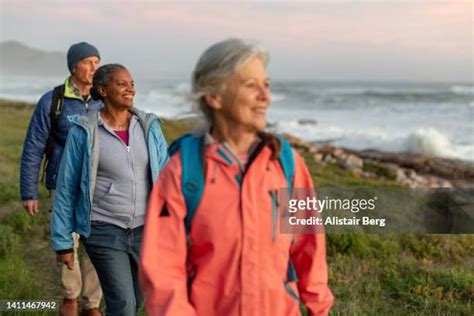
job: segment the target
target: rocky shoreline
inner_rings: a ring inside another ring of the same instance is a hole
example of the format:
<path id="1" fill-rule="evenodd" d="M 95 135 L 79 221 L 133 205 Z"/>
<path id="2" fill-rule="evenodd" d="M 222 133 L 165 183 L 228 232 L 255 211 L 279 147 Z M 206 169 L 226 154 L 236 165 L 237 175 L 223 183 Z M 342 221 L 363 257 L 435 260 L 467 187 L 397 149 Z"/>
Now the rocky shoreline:
<path id="1" fill-rule="evenodd" d="M 299 138 L 288 134 L 284 134 L 285 138 L 291 143 L 294 148 L 310 155 L 318 168 L 322 168 L 329 164 L 336 164 L 357 177 L 368 179 L 386 178 L 397 182 L 404 186 L 411 188 L 474 188 L 474 164 L 466 161 L 451 159 L 432 157 L 419 154 L 407 153 L 391 153 L 373 150 L 367 150 L 359 151 L 328 145 L 319 146 L 308 143 Z"/>
<path id="2" fill-rule="evenodd" d="M 305 153 L 312 158 L 317 168 L 322 168 L 329 164 L 336 164 L 356 177 L 363 179 L 388 179 L 410 188 L 474 188 L 474 163 L 460 160 L 440 158 L 410 153 L 392 153 L 373 150 L 358 151 L 326 144 L 312 144 L 290 134 L 284 134 L 285 138 L 299 151 Z M 25 102 L 0 100 L 0 105 L 4 108 L 19 110 L 29 110 L 33 108 L 32 104 Z M 186 120 L 185 126 L 196 126 L 196 119 Z M 176 128 L 176 135 L 187 132 L 189 128 Z"/>

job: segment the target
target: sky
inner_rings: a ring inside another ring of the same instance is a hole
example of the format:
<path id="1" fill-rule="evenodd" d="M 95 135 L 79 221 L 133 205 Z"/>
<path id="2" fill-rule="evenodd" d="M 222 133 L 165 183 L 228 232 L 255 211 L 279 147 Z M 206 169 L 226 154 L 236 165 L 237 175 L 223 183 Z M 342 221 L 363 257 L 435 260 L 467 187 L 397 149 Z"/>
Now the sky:
<path id="1" fill-rule="evenodd" d="M 225 1 L 98 1 L 0 0 L 0 41 L 16 40 L 33 47 L 49 51 L 66 51 L 71 44 L 85 40 L 99 48 L 104 62 L 118 62 L 126 65 L 135 76 L 162 79 L 188 79 L 201 53 L 214 43 L 232 36 L 260 41 L 269 51 L 271 58 L 268 70 L 271 78 L 298 80 L 391 81 L 447 81 L 472 82 L 474 70 L 474 43 L 473 30 L 474 0 L 433 1 L 429 0 L 369 1 L 348 0 L 302 1 Z"/>

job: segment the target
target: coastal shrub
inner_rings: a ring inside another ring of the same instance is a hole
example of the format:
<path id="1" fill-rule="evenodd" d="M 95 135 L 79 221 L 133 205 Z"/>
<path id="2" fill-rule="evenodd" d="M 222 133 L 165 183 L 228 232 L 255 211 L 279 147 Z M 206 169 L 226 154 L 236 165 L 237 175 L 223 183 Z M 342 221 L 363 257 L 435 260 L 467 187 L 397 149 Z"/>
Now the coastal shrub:
<path id="1" fill-rule="evenodd" d="M 428 261 L 420 263 L 419 261 L 412 259 L 406 259 L 397 263 L 393 262 L 384 267 L 384 273 L 381 274 L 381 280 L 386 292 L 396 301 L 402 301 L 416 310 L 420 310 L 429 306 L 431 310 L 444 310 L 448 305 L 446 303 L 456 303 L 472 304 L 473 294 L 474 275 L 469 271 L 464 271 L 460 269 L 455 269 L 447 270 L 443 268 L 433 267 L 432 263 Z"/>
<path id="2" fill-rule="evenodd" d="M 1 220 L 2 224 L 7 225 L 12 229 L 15 233 L 23 235 L 30 232 L 33 228 L 34 222 L 39 221 L 34 217 L 30 217 L 26 212 L 22 210 L 17 210 L 19 211 L 14 211 L 10 213 Z"/>
<path id="3" fill-rule="evenodd" d="M 434 259 L 451 262 L 453 261 L 458 263 L 462 262 L 465 258 L 474 258 L 474 235 L 423 235 L 407 234 L 400 236 L 400 244 L 402 248 L 410 253 L 415 257 L 421 259 Z"/>
<path id="4" fill-rule="evenodd" d="M 400 246 L 395 237 L 391 235 L 361 234 L 343 234 L 343 235 L 327 234 L 327 250 L 328 256 L 339 254 L 351 255 L 356 257 L 363 258 L 379 257 L 381 256 L 386 257 L 397 256 L 400 252 Z"/>
<path id="5" fill-rule="evenodd" d="M 198 121 L 190 119 L 185 119 L 181 120 L 164 120 L 162 124 L 163 133 L 168 143 L 171 144 L 175 139 L 184 134 L 188 133 L 198 125 Z"/>
<path id="6" fill-rule="evenodd" d="M 363 171 L 372 172 L 376 174 L 381 177 L 383 177 L 390 180 L 394 180 L 396 179 L 396 175 L 392 172 L 391 172 L 386 168 L 384 168 L 379 165 L 374 164 L 369 162 L 364 162 L 363 168 Z"/>
<path id="7" fill-rule="evenodd" d="M 1 191 L 0 200 L 0 204 L 3 204 L 9 202 L 14 201 L 19 199 L 18 192 L 18 186 L 16 186 L 6 183 L 0 182 L 0 193 Z"/>
<path id="8" fill-rule="evenodd" d="M 342 254 L 349 254 L 361 257 L 369 255 L 371 251 L 367 242 L 366 241 L 366 235 L 346 234 L 336 235 L 332 234 L 327 236 L 327 250 L 328 256 L 333 255 L 337 253 Z"/>
<path id="9" fill-rule="evenodd" d="M 17 255 L 11 255 L 0 259 L 0 297 L 3 299 L 30 299 L 38 297 L 38 293 L 41 293 L 38 284 L 33 275 L 31 268 L 29 268 L 22 258 Z"/>

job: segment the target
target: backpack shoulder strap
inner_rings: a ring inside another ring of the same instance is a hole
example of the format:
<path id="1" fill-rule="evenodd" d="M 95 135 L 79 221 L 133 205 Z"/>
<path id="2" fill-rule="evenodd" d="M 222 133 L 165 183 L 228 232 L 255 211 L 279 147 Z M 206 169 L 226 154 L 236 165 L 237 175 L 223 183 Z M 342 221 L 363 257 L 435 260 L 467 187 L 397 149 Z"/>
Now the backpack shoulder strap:
<path id="1" fill-rule="evenodd" d="M 43 169 L 41 178 L 40 182 L 44 182 L 45 175 L 48 163 L 52 155 L 55 141 L 55 136 L 58 131 L 58 119 L 63 109 L 64 105 L 64 89 L 65 87 L 64 84 L 57 86 L 53 89 L 51 105 L 49 116 L 50 118 L 50 128 L 45 150 L 44 154 L 45 158 L 43 162 Z"/>
<path id="2" fill-rule="evenodd" d="M 186 134 L 173 142 L 169 149 L 170 156 L 180 151 L 181 155 L 182 172 L 181 183 L 182 191 L 187 207 L 187 214 L 185 220 L 186 231 L 189 233 L 194 215 L 201 199 L 204 188 L 204 169 L 202 148 L 203 144 L 203 137 Z"/>
<path id="3" fill-rule="evenodd" d="M 168 152 L 169 156 L 172 156 L 181 150 L 181 144 L 183 140 L 189 137 L 193 137 L 192 136 L 191 134 L 184 134 L 184 135 L 176 139 L 170 144 L 168 148 Z"/>
<path id="4" fill-rule="evenodd" d="M 287 182 L 287 186 L 290 194 L 291 194 L 293 188 L 293 184 L 295 172 L 295 167 L 293 151 L 291 146 L 286 139 L 282 135 L 278 135 L 279 141 L 280 139 L 281 149 L 279 158 L 279 162 L 281 166 L 285 176 Z"/>
<path id="5" fill-rule="evenodd" d="M 295 165 L 293 151 L 291 146 L 286 139 L 282 135 L 278 135 L 279 141 L 280 139 L 281 148 L 279 161 L 286 179 L 287 183 L 288 191 L 290 197 L 293 189 L 295 171 Z M 297 274 L 293 262 L 289 258 L 287 273 L 287 282 L 293 282 L 291 281 L 297 282 L 298 280 Z M 292 245 L 297 241 L 293 234 L 292 241 Z"/>
<path id="6" fill-rule="evenodd" d="M 54 132 L 58 130 L 58 119 L 64 107 L 64 94 L 65 86 L 63 83 L 62 85 L 56 86 L 53 90 L 52 100 L 50 113 L 51 129 Z"/>

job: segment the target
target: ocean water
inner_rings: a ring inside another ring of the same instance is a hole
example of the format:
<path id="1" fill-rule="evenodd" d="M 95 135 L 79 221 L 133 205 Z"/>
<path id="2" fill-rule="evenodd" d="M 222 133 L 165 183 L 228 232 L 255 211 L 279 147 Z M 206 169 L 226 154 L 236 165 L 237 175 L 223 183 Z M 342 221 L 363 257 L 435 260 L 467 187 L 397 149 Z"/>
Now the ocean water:
<path id="1" fill-rule="evenodd" d="M 278 132 L 287 132 L 311 142 L 332 144 L 355 149 L 376 149 L 395 152 L 414 152 L 437 156 L 474 161 L 474 87 L 472 83 L 416 83 L 402 82 L 392 83 L 358 82 L 290 81 L 273 81 L 271 88 L 273 101 L 268 114 L 268 121 Z M 190 86 L 188 82 L 176 80 L 142 80 L 136 78 L 137 94 L 135 100 L 135 106 L 167 118 L 194 116 L 188 97 Z M 43 92 L 62 82 L 64 78 L 38 78 L 8 77 L 2 76 L 0 80 L 0 98 L 36 102 Z"/>

